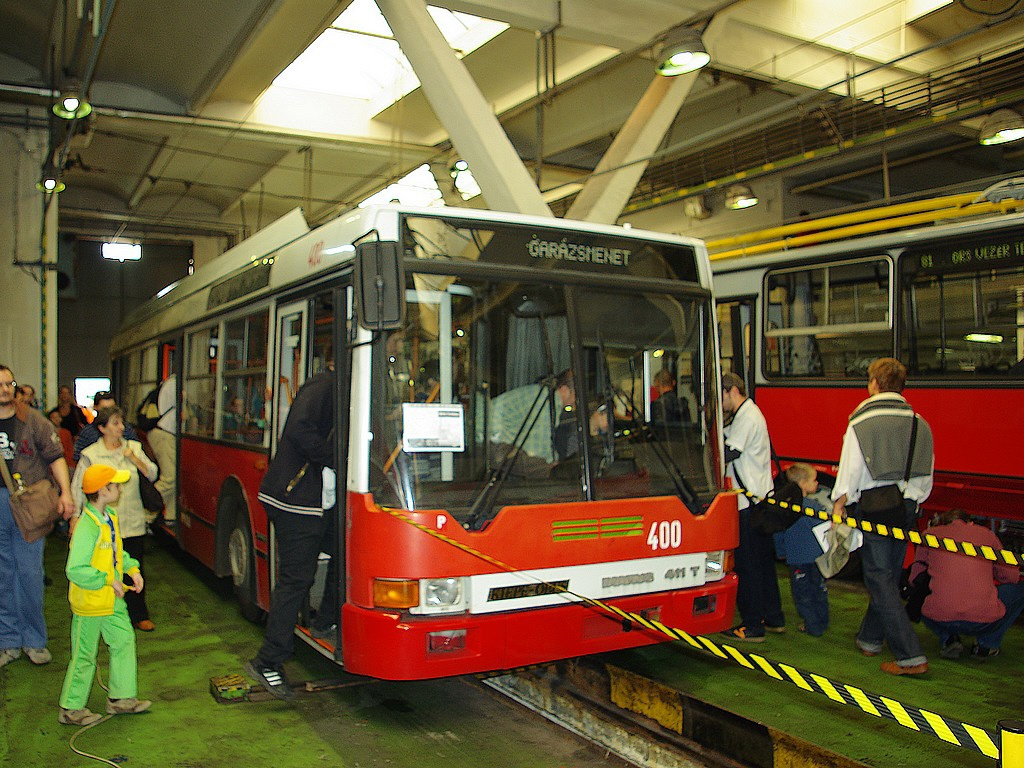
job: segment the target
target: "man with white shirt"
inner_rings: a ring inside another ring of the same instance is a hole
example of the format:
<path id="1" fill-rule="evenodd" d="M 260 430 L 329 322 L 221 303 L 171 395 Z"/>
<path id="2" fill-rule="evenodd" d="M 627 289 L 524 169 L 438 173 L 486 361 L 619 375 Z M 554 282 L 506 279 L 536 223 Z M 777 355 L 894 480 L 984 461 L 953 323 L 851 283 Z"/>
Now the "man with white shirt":
<path id="1" fill-rule="evenodd" d="M 849 510 L 854 517 L 878 523 L 861 506 L 862 495 L 866 490 L 895 485 L 903 496 L 903 508 L 888 524 L 906 529 L 914 525 L 919 505 L 928 498 L 932 488 L 934 461 L 932 433 L 926 421 L 917 415 L 901 394 L 906 383 L 906 368 L 895 358 L 879 358 L 868 367 L 869 398 L 860 403 L 851 415 L 844 439 L 836 480 L 832 493 L 835 515 Z M 884 641 L 897 660 L 880 664 L 882 671 L 896 675 L 918 675 L 928 671 L 927 659 L 899 596 L 899 582 L 906 551 L 906 540 L 865 532 L 861 556 L 864 582 L 869 595 L 869 604 L 855 642 L 863 655 L 874 656 L 881 652 Z"/>
<path id="2" fill-rule="evenodd" d="M 735 567 L 738 578 L 737 603 L 741 624 L 723 633 L 732 639 L 747 642 L 764 642 L 766 632 L 781 633 L 785 631 L 785 618 L 782 610 L 775 566 L 775 556 L 772 536 L 756 530 L 752 523 L 751 501 L 743 494 L 738 499 L 740 525 L 740 543 L 735 553 Z M 747 396 L 743 380 L 733 372 L 722 375 L 723 410 L 733 418 L 724 429 L 726 472 L 734 487 L 747 491 L 760 499 L 768 496 L 773 487 L 770 440 L 766 420 L 756 404 Z"/>

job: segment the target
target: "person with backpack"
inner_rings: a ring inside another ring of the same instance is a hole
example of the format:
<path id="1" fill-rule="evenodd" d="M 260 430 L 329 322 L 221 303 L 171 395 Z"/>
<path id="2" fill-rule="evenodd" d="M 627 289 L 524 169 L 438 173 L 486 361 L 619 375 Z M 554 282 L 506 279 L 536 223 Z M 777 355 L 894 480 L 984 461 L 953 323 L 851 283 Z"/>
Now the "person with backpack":
<path id="1" fill-rule="evenodd" d="M 157 391 L 155 414 L 146 401 L 150 400 L 149 394 L 140 407 L 140 411 L 144 410 L 138 421 L 139 428 L 146 431 L 149 444 L 153 451 L 159 470 L 159 476 L 154 484 L 164 500 L 164 520 L 169 523 L 176 519 L 176 468 L 177 448 L 176 375 L 172 374 L 162 382 Z"/>

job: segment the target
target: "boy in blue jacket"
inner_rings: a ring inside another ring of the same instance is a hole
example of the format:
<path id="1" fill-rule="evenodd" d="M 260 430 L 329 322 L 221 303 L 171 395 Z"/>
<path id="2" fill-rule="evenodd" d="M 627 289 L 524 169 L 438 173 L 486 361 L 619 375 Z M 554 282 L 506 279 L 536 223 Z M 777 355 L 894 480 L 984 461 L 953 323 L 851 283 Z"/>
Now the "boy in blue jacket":
<path id="1" fill-rule="evenodd" d="M 802 619 L 800 630 L 815 637 L 823 635 L 829 624 L 829 609 L 827 585 L 815 561 L 822 553 L 822 549 L 812 529 L 822 521 L 802 513 L 799 518 L 783 532 L 774 535 L 777 555 L 785 559 L 790 571 L 790 585 L 795 606 Z M 822 511 L 826 507 L 812 498 L 806 498 L 818 491 L 817 473 L 813 467 L 805 463 L 795 463 L 786 469 L 787 482 L 776 491 L 775 497 L 793 504 Z"/>
<path id="2" fill-rule="evenodd" d="M 108 645 L 110 662 L 109 693 L 106 708 L 107 714 L 135 714 L 143 712 L 151 706 L 151 701 L 137 699 L 137 670 L 135 636 L 124 599 L 126 588 L 140 593 L 144 585 L 138 562 L 124 551 L 114 505 L 120 497 L 120 485 L 130 479 L 130 472 L 101 464 L 92 464 L 83 474 L 82 487 L 87 501 L 74 529 L 66 570 L 70 584 L 68 595 L 73 614 L 71 629 L 71 657 L 60 697 L 59 723 L 80 726 L 90 725 L 101 719 L 101 715 L 91 712 L 86 706 L 95 674 L 99 640 L 101 635 Z M 126 587 L 122 580 L 124 575 L 130 576 L 132 587 Z"/>

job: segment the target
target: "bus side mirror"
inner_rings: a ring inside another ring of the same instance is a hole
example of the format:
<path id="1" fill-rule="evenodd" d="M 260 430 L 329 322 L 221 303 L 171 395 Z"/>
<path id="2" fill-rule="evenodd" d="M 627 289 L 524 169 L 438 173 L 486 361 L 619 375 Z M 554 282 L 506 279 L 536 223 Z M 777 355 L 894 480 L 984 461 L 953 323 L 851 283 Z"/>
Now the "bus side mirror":
<path id="1" fill-rule="evenodd" d="M 354 283 L 357 319 L 360 326 L 370 331 L 393 330 L 403 327 L 405 316 L 405 280 L 404 269 L 398 242 L 374 240 L 356 245 Z"/>

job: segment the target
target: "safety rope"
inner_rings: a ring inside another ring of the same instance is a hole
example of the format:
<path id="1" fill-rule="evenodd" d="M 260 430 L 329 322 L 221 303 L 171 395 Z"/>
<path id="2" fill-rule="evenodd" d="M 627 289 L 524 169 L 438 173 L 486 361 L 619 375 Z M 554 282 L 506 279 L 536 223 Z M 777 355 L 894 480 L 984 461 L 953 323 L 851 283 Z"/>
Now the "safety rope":
<path id="1" fill-rule="evenodd" d="M 614 615 L 623 622 L 624 629 L 632 629 L 633 625 L 684 643 L 694 649 L 709 653 L 720 659 L 763 674 L 777 681 L 790 683 L 806 691 L 823 695 L 836 702 L 853 706 L 872 716 L 890 719 L 908 729 L 934 736 L 950 744 L 974 750 L 990 758 L 999 760 L 1000 751 L 993 734 L 988 730 L 952 719 L 930 711 L 904 704 L 884 696 L 782 663 L 774 661 L 758 654 L 748 654 L 727 643 L 718 643 L 704 635 L 695 636 L 681 629 L 669 627 L 660 622 L 622 609 L 598 599 L 579 594 L 562 585 L 545 581 L 527 572 L 520 571 L 502 561 L 454 539 L 391 508 L 377 507 L 393 517 L 441 541 L 510 573 L 523 573 L 556 592 L 571 595 L 586 605 Z"/>
<path id="2" fill-rule="evenodd" d="M 777 500 L 772 497 L 760 497 L 745 490 L 739 489 L 754 504 L 762 501 L 812 517 L 838 524 L 842 524 L 867 532 L 953 553 L 959 553 L 967 556 L 983 558 L 990 561 L 1020 567 L 1024 562 L 1024 556 L 1009 550 L 1001 549 L 997 550 L 986 545 L 978 545 L 945 537 L 940 538 L 931 534 L 874 523 L 848 515 L 844 516 L 783 501 Z"/>

